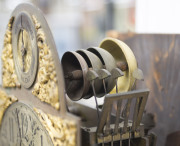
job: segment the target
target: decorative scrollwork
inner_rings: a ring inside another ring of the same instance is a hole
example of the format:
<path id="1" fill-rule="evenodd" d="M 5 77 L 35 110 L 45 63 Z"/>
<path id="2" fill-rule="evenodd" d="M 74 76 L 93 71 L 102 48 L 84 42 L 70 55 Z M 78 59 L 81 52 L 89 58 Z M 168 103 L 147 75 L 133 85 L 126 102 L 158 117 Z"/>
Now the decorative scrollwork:
<path id="1" fill-rule="evenodd" d="M 32 16 L 33 21 L 35 25 L 36 31 L 37 29 L 37 45 L 39 49 L 39 68 L 37 77 L 37 81 L 33 89 L 32 93 L 40 99 L 40 100 L 50 104 L 57 109 L 61 108 L 60 107 L 58 94 L 58 90 L 56 74 L 55 67 L 52 56 L 51 51 L 46 41 L 46 38 L 43 30 L 40 24 L 37 20 L 35 16 Z"/>
<path id="2" fill-rule="evenodd" d="M 74 146 L 76 145 L 77 127 L 74 121 L 72 120 L 65 119 L 58 117 L 53 116 L 49 114 L 46 114 L 42 111 L 38 109 L 34 108 L 34 109 L 38 116 L 40 120 L 48 132 L 53 142 L 54 146 L 62 146 L 60 145 L 67 146 Z"/>
<path id="3" fill-rule="evenodd" d="M 17 101 L 17 98 L 15 96 L 11 95 L 7 95 L 6 92 L 5 92 L 1 90 L 0 91 L 0 125 L 3 117 L 3 115 L 4 113 L 7 108 L 13 103 Z"/>

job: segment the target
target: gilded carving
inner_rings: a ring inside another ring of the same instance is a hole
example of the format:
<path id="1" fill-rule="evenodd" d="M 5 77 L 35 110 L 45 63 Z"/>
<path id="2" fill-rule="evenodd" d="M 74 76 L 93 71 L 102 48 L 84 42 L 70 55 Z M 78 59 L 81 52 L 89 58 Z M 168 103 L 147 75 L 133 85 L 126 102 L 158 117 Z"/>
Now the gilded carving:
<path id="1" fill-rule="evenodd" d="M 37 20 L 35 16 L 32 16 L 37 32 L 37 45 L 39 49 L 39 68 L 37 76 L 37 81 L 33 89 L 32 93 L 40 99 L 40 100 L 50 104 L 57 109 L 61 108 L 60 107 L 58 94 L 58 90 L 56 74 L 55 67 L 52 56 L 51 51 L 46 41 L 46 38 L 43 29 L 42 29 L 40 24 Z"/>
<path id="2" fill-rule="evenodd" d="M 6 109 L 13 103 L 17 101 L 17 98 L 13 96 L 9 95 L 7 95 L 4 91 L 0 90 L 0 123 L 1 123 L 3 115 Z"/>
<path id="3" fill-rule="evenodd" d="M 13 59 L 12 42 L 12 26 L 14 19 L 14 17 L 11 17 L 11 19 L 9 21 L 7 29 L 5 35 L 4 40 L 4 44 L 2 54 L 2 79 L 3 87 L 20 87 L 20 84 L 18 80 L 17 76 L 15 72 L 15 68 Z"/>
<path id="4" fill-rule="evenodd" d="M 63 119 L 62 118 L 53 116 L 49 114 L 45 114 L 45 113 L 38 109 L 34 109 L 36 112 L 40 120 L 48 132 L 53 142 L 54 146 L 75 146 L 76 144 L 77 128 L 75 122 L 73 120 Z"/>

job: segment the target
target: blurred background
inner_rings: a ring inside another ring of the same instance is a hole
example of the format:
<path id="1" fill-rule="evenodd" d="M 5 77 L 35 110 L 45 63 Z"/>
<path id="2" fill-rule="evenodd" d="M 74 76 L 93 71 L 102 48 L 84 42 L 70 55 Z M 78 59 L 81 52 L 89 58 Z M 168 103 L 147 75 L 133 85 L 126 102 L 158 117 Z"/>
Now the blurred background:
<path id="1" fill-rule="evenodd" d="M 87 48 L 91 46 L 97 46 L 100 42 L 106 35 L 109 30 L 115 30 L 121 33 L 131 32 L 142 33 L 180 33 L 180 19 L 178 19 L 178 15 L 180 12 L 179 6 L 180 2 L 177 0 L 165 0 L 167 1 L 159 0 L 97 0 L 33 0 L 0 0 L 0 48 L 2 48 L 3 39 L 5 31 L 6 26 L 11 13 L 15 7 L 19 4 L 24 2 L 28 2 L 32 3 L 38 7 L 42 10 L 46 18 L 50 28 L 53 34 L 58 50 L 60 58 L 64 52 L 68 50 L 74 50 L 82 48 Z"/>
<path id="2" fill-rule="evenodd" d="M 0 54 L 3 46 L 3 39 L 7 23 L 13 10 L 18 4 L 26 2 L 32 3 L 42 10 L 52 32 L 58 51 L 60 58 L 66 50 L 86 49 L 91 46 L 98 46 L 102 39 L 108 35 L 124 40 L 131 48 L 134 52 L 139 64 L 145 75 L 146 85 L 151 90 L 146 111 L 151 112 L 155 115 L 155 119 L 158 124 L 154 130 L 158 137 L 157 146 L 161 146 L 165 145 L 167 135 L 172 132 L 180 130 L 180 107 L 179 88 L 180 84 L 175 84 L 176 88 L 172 85 L 180 79 L 180 72 L 178 59 L 180 56 L 180 40 L 179 35 L 173 35 L 180 33 L 180 21 L 179 17 L 180 11 L 180 1 L 176 0 L 97 0 L 20 0 L 0 0 Z M 140 35 L 133 37 L 135 33 L 140 34 L 149 34 L 147 35 Z M 0 61 L 0 74 L 1 72 L 1 59 Z M 172 75 L 174 80 L 169 80 Z M 154 34 L 162 34 L 160 35 L 152 35 Z M 163 34 L 171 34 L 169 35 L 161 35 Z M 165 78 L 161 78 L 164 74 Z M 0 85 L 2 82 L 0 77 L 0 79 Z M 163 59 L 162 54 L 165 54 Z M 99 101 L 100 104 L 103 100 Z"/>

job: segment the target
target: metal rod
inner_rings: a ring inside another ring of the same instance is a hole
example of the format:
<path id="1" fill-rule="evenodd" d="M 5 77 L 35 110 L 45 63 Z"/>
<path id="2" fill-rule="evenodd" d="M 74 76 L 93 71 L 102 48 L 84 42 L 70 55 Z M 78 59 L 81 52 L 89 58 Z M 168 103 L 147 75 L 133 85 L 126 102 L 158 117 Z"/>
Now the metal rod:
<path id="1" fill-rule="evenodd" d="M 116 77 L 116 93 L 118 93 L 118 84 L 117 83 L 118 79 Z"/>
<path id="2" fill-rule="evenodd" d="M 97 112 L 98 118 L 98 121 L 100 117 L 99 112 L 98 104 L 95 90 L 94 85 L 94 79 L 93 81 L 92 79 L 91 84 L 92 87 L 95 100 Z"/>
<path id="3" fill-rule="evenodd" d="M 117 134 L 118 133 L 119 121 L 121 112 L 122 100 L 121 100 L 117 102 L 117 106 L 116 117 L 114 129 L 114 133 Z"/>
<path id="4" fill-rule="evenodd" d="M 104 88 L 105 94 L 107 94 L 106 86 L 105 81 L 105 79 L 102 79 Z"/>

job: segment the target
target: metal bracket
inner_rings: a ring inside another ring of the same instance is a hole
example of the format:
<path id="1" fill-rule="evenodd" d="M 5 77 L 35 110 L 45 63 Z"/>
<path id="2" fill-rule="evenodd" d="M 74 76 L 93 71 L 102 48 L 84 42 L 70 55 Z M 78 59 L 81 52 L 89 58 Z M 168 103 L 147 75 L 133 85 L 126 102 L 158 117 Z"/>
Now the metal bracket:
<path id="1" fill-rule="evenodd" d="M 143 113 L 147 100 L 149 92 L 148 88 L 143 90 L 139 90 L 126 92 L 122 93 L 114 94 L 110 94 L 105 96 L 104 103 L 101 116 L 100 115 L 100 120 L 97 129 L 97 136 L 102 139 L 102 135 L 105 136 L 111 135 L 111 134 L 115 135 L 129 133 L 134 133 L 139 128 Z M 115 123 L 112 125 L 114 125 L 112 128 L 111 121 L 111 114 L 112 106 L 115 101 L 117 103 L 117 107 Z M 131 112 L 133 112 L 133 118 L 131 122 L 129 120 L 129 116 L 131 108 L 130 109 L 131 105 L 133 99 L 137 100 L 136 101 L 134 108 Z M 127 107 L 125 111 L 125 116 L 123 119 L 121 116 L 122 112 L 122 108 L 121 108 L 123 100 L 127 100 L 127 102 L 125 106 Z"/>

